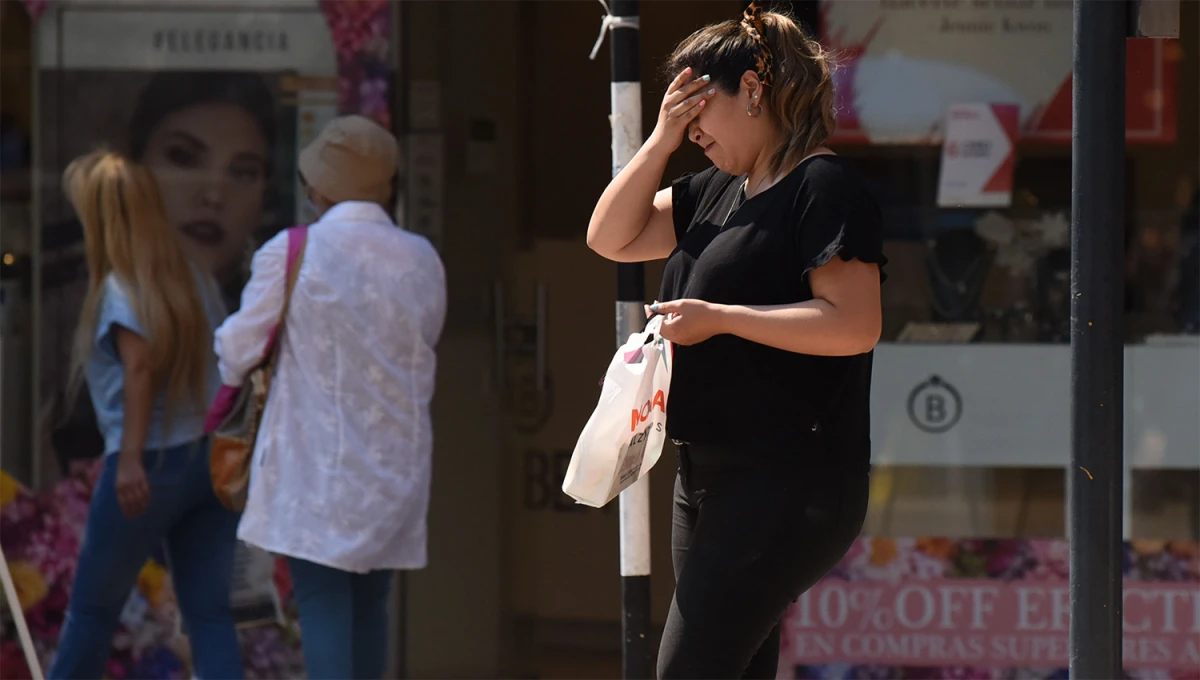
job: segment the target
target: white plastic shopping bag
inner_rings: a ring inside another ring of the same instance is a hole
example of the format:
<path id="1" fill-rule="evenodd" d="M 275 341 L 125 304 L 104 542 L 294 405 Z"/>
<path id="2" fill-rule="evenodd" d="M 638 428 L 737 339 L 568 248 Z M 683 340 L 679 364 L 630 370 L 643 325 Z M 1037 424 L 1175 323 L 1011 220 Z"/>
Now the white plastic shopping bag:
<path id="1" fill-rule="evenodd" d="M 598 405 L 587 422 L 576 445 L 565 476 L 563 491 L 581 504 L 601 508 L 649 471 L 660 457 L 666 438 L 666 407 L 669 391 L 672 359 L 670 343 L 659 335 L 663 317 L 655 315 L 641 333 L 632 334 L 614 356 L 605 376 Z"/>

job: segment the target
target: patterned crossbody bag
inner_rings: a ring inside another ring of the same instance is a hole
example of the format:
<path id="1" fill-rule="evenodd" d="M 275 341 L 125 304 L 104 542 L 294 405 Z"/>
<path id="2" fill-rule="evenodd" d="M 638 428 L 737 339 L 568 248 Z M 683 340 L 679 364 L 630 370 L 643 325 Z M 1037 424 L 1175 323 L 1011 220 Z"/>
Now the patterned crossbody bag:
<path id="1" fill-rule="evenodd" d="M 233 511 L 241 512 L 246 505 L 251 464 L 257 436 L 269 394 L 272 379 L 278 359 L 282 332 L 306 246 L 308 227 L 299 226 L 288 229 L 288 253 L 285 295 L 278 322 L 268 338 L 262 361 L 249 373 L 241 387 L 222 386 L 206 419 L 206 430 L 212 434 L 212 440 L 209 465 L 214 492 L 222 504 Z"/>

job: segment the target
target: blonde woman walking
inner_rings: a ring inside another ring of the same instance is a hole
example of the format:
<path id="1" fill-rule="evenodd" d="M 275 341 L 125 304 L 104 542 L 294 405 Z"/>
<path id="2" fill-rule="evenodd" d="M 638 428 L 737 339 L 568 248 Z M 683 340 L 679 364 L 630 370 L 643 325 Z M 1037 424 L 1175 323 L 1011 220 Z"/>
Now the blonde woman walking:
<path id="1" fill-rule="evenodd" d="M 105 464 L 92 498 L 85 536 L 58 653 L 48 674 L 52 678 L 102 678 L 119 616 L 140 571 L 153 550 L 164 541 L 179 604 L 194 654 L 194 673 L 201 678 L 241 678 L 243 670 L 229 602 L 238 517 L 221 506 L 212 491 L 203 429 L 205 412 L 219 384 L 211 336 L 226 314 L 214 279 L 184 257 L 178 232 L 170 226 L 156 183 L 148 170 L 112 152 L 96 152 L 72 162 L 64 176 L 68 196 L 84 228 L 89 285 L 75 339 L 70 388 L 73 394 L 86 380 L 105 446 Z"/>

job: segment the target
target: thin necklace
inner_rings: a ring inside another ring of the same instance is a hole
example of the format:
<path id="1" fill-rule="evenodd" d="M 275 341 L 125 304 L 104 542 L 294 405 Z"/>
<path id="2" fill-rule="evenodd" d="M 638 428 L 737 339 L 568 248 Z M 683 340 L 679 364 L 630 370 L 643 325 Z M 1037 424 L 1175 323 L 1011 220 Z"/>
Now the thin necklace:
<path id="1" fill-rule="evenodd" d="M 738 194 L 732 202 L 730 208 L 722 225 L 727 225 L 733 214 L 748 200 L 749 196 L 748 189 L 749 173 L 738 191 Z M 754 186 L 757 190 L 770 175 L 764 175 Z M 788 171 L 779 175 L 776 179 L 776 181 L 787 174 Z M 774 185 L 775 181 L 766 188 Z M 756 192 L 755 196 L 760 195 Z"/>
<path id="2" fill-rule="evenodd" d="M 726 216 L 722 223 L 722 227 L 726 226 L 734 213 L 744 202 L 744 186 L 739 188 L 737 193 L 731 202 L 731 204 Z"/>
<path id="3" fill-rule="evenodd" d="M 788 169 L 775 176 L 772 182 L 765 187 L 761 187 L 770 175 L 765 175 L 755 184 L 756 196 L 773 186 L 810 158 L 822 155 L 834 155 L 828 151 L 822 152 L 814 151 L 803 158 Z M 749 199 L 748 187 L 750 172 L 739 190 L 739 194 L 734 199 L 723 223 L 722 227 L 726 225 L 736 211 Z"/>
<path id="4" fill-rule="evenodd" d="M 769 175 L 765 175 L 757 181 L 754 187 L 755 195 L 758 195 L 759 191 L 763 184 L 770 176 Z M 748 173 L 747 178 L 743 183 L 742 188 L 743 194 L 749 197 L 749 179 L 750 175 Z M 775 179 L 768 187 L 776 183 L 779 178 L 786 175 L 790 170 L 780 174 Z"/>

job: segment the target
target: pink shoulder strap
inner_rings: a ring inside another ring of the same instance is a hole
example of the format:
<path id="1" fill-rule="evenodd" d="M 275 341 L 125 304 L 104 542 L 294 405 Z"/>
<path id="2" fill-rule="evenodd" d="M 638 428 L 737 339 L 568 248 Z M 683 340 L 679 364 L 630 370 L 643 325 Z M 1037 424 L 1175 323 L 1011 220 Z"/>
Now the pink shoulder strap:
<path id="1" fill-rule="evenodd" d="M 285 272 L 284 299 L 278 320 L 271 330 L 264 348 L 263 361 L 267 361 L 271 356 L 281 329 L 285 320 L 298 273 L 295 269 L 301 255 L 305 249 L 308 230 L 308 226 L 297 226 L 287 229 L 288 244 L 286 268 Z"/>
<path id="2" fill-rule="evenodd" d="M 309 227 L 305 224 L 288 228 L 287 275 L 290 277 L 297 258 L 306 242 Z"/>
<path id="3" fill-rule="evenodd" d="M 236 402 L 242 386 L 221 385 L 212 405 L 206 415 L 205 434 L 212 433 L 232 410 Z M 309 226 L 301 225 L 287 229 L 288 242 L 285 281 L 291 280 L 298 257 L 303 251 L 306 244 Z M 276 342 L 279 329 L 278 323 L 269 333 L 263 353 L 263 360 L 270 356 Z"/>

